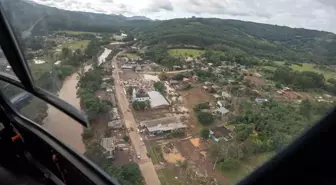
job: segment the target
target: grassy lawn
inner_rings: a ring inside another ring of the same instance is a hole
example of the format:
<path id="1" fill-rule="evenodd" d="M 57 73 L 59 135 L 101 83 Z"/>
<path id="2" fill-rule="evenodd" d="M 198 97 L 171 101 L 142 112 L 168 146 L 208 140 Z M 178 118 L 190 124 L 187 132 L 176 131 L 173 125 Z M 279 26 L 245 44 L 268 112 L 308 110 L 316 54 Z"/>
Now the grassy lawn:
<path id="1" fill-rule="evenodd" d="M 178 179 L 174 178 L 179 176 L 179 175 L 176 169 L 172 168 L 166 168 L 157 171 L 159 179 L 160 179 L 162 185 L 181 185 L 188 184 L 183 181 L 184 180 L 177 178 Z"/>
<path id="2" fill-rule="evenodd" d="M 171 56 L 182 56 L 186 57 L 191 55 L 193 57 L 198 57 L 205 52 L 204 50 L 196 49 L 169 49 L 168 52 Z"/>
<path id="3" fill-rule="evenodd" d="M 323 74 L 326 79 L 335 78 L 336 80 L 336 72 L 327 71 L 314 68 L 314 65 L 310 63 L 303 63 L 302 66 L 296 65 L 297 64 L 293 64 L 290 66 L 293 70 L 300 71 L 310 71 L 318 73 Z M 270 66 L 263 66 L 262 68 L 274 71 L 276 70 L 276 67 Z M 275 63 L 279 66 L 280 66 L 284 65 L 285 62 L 281 61 L 275 61 Z"/>
<path id="4" fill-rule="evenodd" d="M 28 63 L 33 77 L 35 80 L 40 78 L 44 73 L 49 72 L 54 68 L 54 64 L 52 62 L 45 60 L 47 61 L 43 64 L 35 64 L 34 62 L 30 62 Z"/>
<path id="5" fill-rule="evenodd" d="M 89 32 L 75 31 L 70 31 L 64 30 L 66 31 L 57 31 L 57 33 L 65 33 L 73 35 L 78 35 L 86 33 L 93 34 L 97 34 L 94 32 Z"/>
<path id="6" fill-rule="evenodd" d="M 198 179 L 186 172 L 184 168 L 183 170 L 181 167 L 170 167 L 159 170 L 157 170 L 157 173 L 161 182 L 162 185 L 195 185 L 204 184 L 204 182 L 202 182 Z"/>
<path id="7" fill-rule="evenodd" d="M 138 59 L 141 57 L 135 53 L 125 53 L 126 56 L 131 59 Z"/>
<path id="8" fill-rule="evenodd" d="M 159 162 L 164 160 L 162 154 L 161 147 L 159 146 L 149 146 L 148 149 L 148 151 L 150 155 L 151 159 L 153 163 L 154 164 L 158 164 Z"/>
<path id="9" fill-rule="evenodd" d="M 89 42 L 89 40 L 78 40 L 80 41 L 76 41 L 68 44 L 62 47 L 68 47 L 68 48 L 73 50 L 78 49 L 85 49 L 87 46 Z"/>
<path id="10" fill-rule="evenodd" d="M 314 69 L 314 65 L 309 63 L 303 63 L 303 65 L 302 66 L 294 65 L 296 64 L 292 65 L 291 64 L 291 68 L 294 70 L 301 71 L 312 71 L 318 73 L 323 74 L 326 79 L 335 78 L 336 78 L 336 73 L 334 72 L 322 70 L 315 68 Z"/>
<path id="11" fill-rule="evenodd" d="M 270 66 L 263 66 L 262 68 L 272 71 L 275 71 L 276 69 L 276 67 Z"/>
<path id="12" fill-rule="evenodd" d="M 268 153 L 260 154 L 261 155 L 251 157 L 251 158 L 242 163 L 238 168 L 234 170 L 230 170 L 222 171 L 222 174 L 226 177 L 228 178 L 231 183 L 231 184 L 235 184 L 238 182 L 250 173 L 256 168 L 262 164 L 274 155 L 273 151 Z M 219 168 L 219 165 L 216 167 Z"/>

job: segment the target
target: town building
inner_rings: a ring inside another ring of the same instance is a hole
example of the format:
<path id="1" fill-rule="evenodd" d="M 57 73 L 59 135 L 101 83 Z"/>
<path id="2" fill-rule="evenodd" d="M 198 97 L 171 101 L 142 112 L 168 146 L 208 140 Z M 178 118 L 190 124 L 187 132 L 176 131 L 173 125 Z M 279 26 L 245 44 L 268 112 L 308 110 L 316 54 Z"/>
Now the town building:
<path id="1" fill-rule="evenodd" d="M 233 139 L 233 135 L 232 131 L 231 131 L 227 128 L 224 126 L 220 127 L 213 128 L 211 131 L 210 129 L 210 136 L 213 141 L 218 142 L 219 140 L 223 140 L 228 141 Z"/>
<path id="2" fill-rule="evenodd" d="M 146 129 L 147 132 L 151 135 L 156 135 L 166 133 L 177 130 L 184 130 L 187 126 L 181 122 L 179 121 L 177 117 L 172 116 L 170 117 L 166 117 L 152 120 L 144 121 L 140 122 L 140 126 Z"/>
<path id="3" fill-rule="evenodd" d="M 213 113 L 219 115 L 223 116 L 224 115 L 230 111 L 224 107 L 219 107 L 219 108 L 214 110 Z"/>
<path id="4" fill-rule="evenodd" d="M 141 89 L 137 91 L 135 90 L 137 89 L 133 88 L 132 97 L 132 102 L 137 101 L 141 101 L 141 102 L 145 101 L 149 101 L 150 99 L 149 95 L 142 89 Z"/>
<path id="5" fill-rule="evenodd" d="M 125 64 L 121 66 L 121 69 L 127 70 L 131 70 L 136 66 L 133 65 Z"/>
<path id="6" fill-rule="evenodd" d="M 113 120 L 109 122 L 108 123 L 108 128 L 116 129 L 120 129 L 124 127 L 123 126 L 122 120 L 118 119 L 120 120 Z"/>
<path id="7" fill-rule="evenodd" d="M 115 150 L 115 141 L 113 137 L 109 137 L 111 138 L 102 138 L 100 145 L 105 149 L 104 155 L 105 153 L 106 157 L 107 158 L 114 158 Z"/>
<path id="8" fill-rule="evenodd" d="M 224 107 L 224 106 L 226 102 L 222 100 L 218 100 L 220 101 L 217 101 L 217 105 L 220 107 Z"/>
<path id="9" fill-rule="evenodd" d="M 256 98 L 255 101 L 256 103 L 260 103 L 267 102 L 269 100 L 261 98 Z"/>
<path id="10" fill-rule="evenodd" d="M 224 91 L 221 93 L 221 94 L 223 98 L 230 99 L 231 97 L 232 96 L 228 93 Z"/>
<path id="11" fill-rule="evenodd" d="M 152 109 L 168 108 L 170 105 L 169 103 L 164 96 L 160 93 L 156 91 L 151 91 L 147 93 L 149 94 L 148 95 L 150 100 L 150 105 Z"/>

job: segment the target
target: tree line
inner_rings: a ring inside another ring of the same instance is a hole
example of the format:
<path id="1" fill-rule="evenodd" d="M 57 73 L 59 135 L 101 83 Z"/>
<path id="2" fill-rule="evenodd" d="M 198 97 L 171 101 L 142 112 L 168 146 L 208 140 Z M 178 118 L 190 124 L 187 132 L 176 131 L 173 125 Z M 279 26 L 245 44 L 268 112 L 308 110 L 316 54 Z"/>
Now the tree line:
<path id="1" fill-rule="evenodd" d="M 273 74 L 271 78 L 276 82 L 283 84 L 292 88 L 296 90 L 305 91 L 325 91 L 335 95 L 336 93 L 336 80 L 332 79 L 328 79 L 327 82 L 323 75 L 312 71 L 295 71 L 290 68 L 285 66 L 286 67 L 281 67 L 276 69 L 273 73 Z"/>
<path id="2" fill-rule="evenodd" d="M 259 104 L 255 104 L 249 101 L 245 101 L 240 104 L 240 115 L 230 115 L 229 122 L 235 126 L 235 137 L 233 141 L 226 142 L 221 140 L 217 143 L 214 143 L 209 149 L 210 154 L 214 160 L 217 159 L 221 170 L 229 170 L 239 167 L 239 163 L 255 155 L 267 152 L 277 152 L 281 150 L 289 144 L 301 133 L 306 129 L 310 127 L 333 107 L 333 105 L 329 103 L 324 103 L 314 102 L 307 100 L 303 100 L 299 106 L 291 104 L 282 104 L 272 100 Z"/>

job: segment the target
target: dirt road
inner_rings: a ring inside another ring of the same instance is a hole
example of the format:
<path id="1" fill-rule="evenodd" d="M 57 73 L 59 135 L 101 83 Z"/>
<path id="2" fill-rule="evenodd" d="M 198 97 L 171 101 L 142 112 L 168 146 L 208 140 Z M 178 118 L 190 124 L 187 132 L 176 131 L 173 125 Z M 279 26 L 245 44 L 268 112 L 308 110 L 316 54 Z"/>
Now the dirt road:
<path id="1" fill-rule="evenodd" d="M 119 72 L 120 70 L 117 64 L 117 60 L 116 59 L 118 55 L 122 53 L 123 52 L 121 52 L 112 59 L 112 63 L 115 67 L 114 71 L 113 72 L 113 77 L 115 81 L 115 91 L 119 106 L 120 109 L 124 119 L 125 125 L 128 128 L 133 128 L 134 130 L 129 133 L 130 138 L 134 148 L 137 154 L 141 156 L 141 158 L 138 162 L 142 175 L 144 178 L 147 185 L 159 185 L 161 184 L 152 162 L 147 156 L 147 151 L 146 147 L 144 143 L 140 138 L 141 138 L 140 134 L 136 131 L 137 129 L 137 125 L 133 115 L 131 111 L 130 112 L 126 111 L 128 110 L 130 105 L 124 92 L 123 88 L 120 84 L 120 79 Z"/>
<path id="2" fill-rule="evenodd" d="M 167 71 L 164 73 L 169 74 L 176 74 L 186 72 L 191 71 L 193 70 L 187 69 L 183 70 L 179 70 L 173 71 Z M 156 72 L 151 71 L 147 72 L 141 72 L 144 74 L 157 74 L 157 75 L 161 73 L 162 72 Z"/>

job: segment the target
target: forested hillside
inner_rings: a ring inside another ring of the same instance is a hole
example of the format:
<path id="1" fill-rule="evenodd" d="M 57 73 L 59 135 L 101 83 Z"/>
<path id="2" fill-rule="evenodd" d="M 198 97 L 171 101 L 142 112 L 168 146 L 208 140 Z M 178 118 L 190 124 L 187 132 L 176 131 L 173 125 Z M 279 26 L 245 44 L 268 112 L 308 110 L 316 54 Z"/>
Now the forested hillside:
<path id="1" fill-rule="evenodd" d="M 6 12 L 10 21 L 15 22 L 15 29 L 22 31 L 26 30 L 30 28 L 37 22 L 36 26 L 32 30 L 34 34 L 45 34 L 57 30 L 75 30 L 95 32 L 118 32 L 120 29 L 120 23 L 128 19 L 126 17 L 117 15 L 109 15 L 92 13 L 84 12 L 76 12 L 64 10 L 59 9 L 42 5 L 32 2 L 28 1 L 16 0 L 4 0 L 2 3 L 6 10 L 14 10 L 16 11 Z"/>
<path id="2" fill-rule="evenodd" d="M 166 42 L 170 45 L 192 45 L 204 47 L 212 47 L 216 49 L 225 50 L 232 48 L 239 49 L 243 53 L 260 57 L 264 57 L 276 60 L 287 60 L 299 62 L 313 62 L 317 63 L 324 62 L 330 63 L 335 62 L 336 50 L 336 38 L 335 34 L 321 31 L 302 29 L 295 29 L 287 27 L 232 20 L 211 19 L 203 18 L 191 18 L 187 19 L 176 19 L 152 23 L 152 26 L 143 27 L 133 31 L 148 44 L 154 44 L 162 42 Z"/>
<path id="3" fill-rule="evenodd" d="M 165 42 L 171 46 L 196 46 L 225 51 L 232 50 L 243 54 L 276 60 L 286 60 L 296 62 L 336 63 L 336 35 L 328 32 L 294 28 L 233 20 L 226 20 L 210 18 L 199 18 L 177 19 L 162 21 L 151 21 L 141 17 L 142 21 L 136 18 L 130 18 L 120 15 L 110 15 L 82 12 L 73 12 L 45 6 L 28 1 L 10 0 L 4 0 L 2 3 L 6 9 L 17 10 L 13 12 L 7 12 L 11 21 L 15 22 L 16 29 L 22 32 L 33 27 L 32 34 L 46 34 L 58 30 L 69 30 L 99 32 L 118 32 L 122 29 L 127 31 L 132 30 L 133 34 L 144 41 L 145 44 L 153 45 L 159 43 Z"/>

